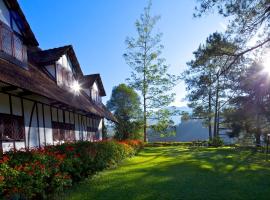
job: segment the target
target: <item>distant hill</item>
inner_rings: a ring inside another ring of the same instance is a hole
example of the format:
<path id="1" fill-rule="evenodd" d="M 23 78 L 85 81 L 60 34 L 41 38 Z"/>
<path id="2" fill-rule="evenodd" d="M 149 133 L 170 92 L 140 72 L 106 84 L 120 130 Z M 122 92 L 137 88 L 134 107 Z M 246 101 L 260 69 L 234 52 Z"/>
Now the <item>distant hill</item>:
<path id="1" fill-rule="evenodd" d="M 181 112 L 185 112 L 192 113 L 192 109 L 186 106 L 179 107 L 173 106 L 168 107 L 168 109 L 172 111 L 177 111 L 181 113 Z M 181 115 L 173 115 L 175 116 L 171 116 L 171 120 L 174 121 L 174 124 L 177 125 L 181 123 Z M 155 120 L 151 120 L 151 118 L 148 123 L 150 124 L 154 124 L 155 122 Z"/>

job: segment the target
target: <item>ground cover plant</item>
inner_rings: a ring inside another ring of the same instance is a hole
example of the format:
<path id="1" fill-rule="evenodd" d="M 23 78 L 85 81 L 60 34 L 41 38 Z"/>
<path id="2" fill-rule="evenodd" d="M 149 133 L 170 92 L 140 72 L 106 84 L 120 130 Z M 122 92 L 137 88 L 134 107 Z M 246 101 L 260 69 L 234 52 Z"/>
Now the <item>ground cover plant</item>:
<path id="1" fill-rule="evenodd" d="M 241 199 L 245 200 L 250 199 L 269 199 L 270 193 L 270 162 L 267 158 L 265 153 L 258 152 L 253 149 L 229 147 L 212 148 L 200 147 L 190 147 L 178 145 L 179 146 L 151 147 L 146 147 L 136 156 L 123 162 L 118 168 L 104 171 L 78 185 L 66 194 L 66 200 L 73 200 L 93 199 L 98 200 L 117 199 L 126 200 L 166 200 L 199 199 L 216 200 Z"/>

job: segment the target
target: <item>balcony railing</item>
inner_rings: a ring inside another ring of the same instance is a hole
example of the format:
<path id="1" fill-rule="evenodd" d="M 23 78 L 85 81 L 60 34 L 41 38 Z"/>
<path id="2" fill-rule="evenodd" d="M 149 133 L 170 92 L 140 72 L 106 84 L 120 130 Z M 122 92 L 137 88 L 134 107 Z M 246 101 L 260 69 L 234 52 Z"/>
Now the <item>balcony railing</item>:
<path id="1" fill-rule="evenodd" d="M 0 23 L 0 51 L 2 51 L 9 55 L 13 56 L 14 57 L 18 60 L 25 63 L 27 62 L 27 49 L 22 40 L 6 25 L 1 22 Z"/>

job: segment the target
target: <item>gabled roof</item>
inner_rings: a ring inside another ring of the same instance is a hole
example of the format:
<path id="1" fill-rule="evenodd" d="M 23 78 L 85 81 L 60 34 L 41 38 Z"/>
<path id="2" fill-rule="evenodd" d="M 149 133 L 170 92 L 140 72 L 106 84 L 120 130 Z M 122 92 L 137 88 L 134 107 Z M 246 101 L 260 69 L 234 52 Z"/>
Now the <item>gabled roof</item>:
<path id="1" fill-rule="evenodd" d="M 25 16 L 22 11 L 17 1 L 18 0 L 5 0 L 5 2 L 10 10 L 14 12 L 12 12 L 14 18 L 17 18 L 14 20 L 19 20 L 23 26 L 23 30 L 21 30 L 24 35 L 25 38 L 27 43 L 34 46 L 38 46 L 39 44 L 27 21 Z"/>
<path id="2" fill-rule="evenodd" d="M 38 51 L 34 52 L 29 54 L 29 59 L 35 63 L 41 66 L 43 66 L 53 64 L 63 55 L 66 54 L 68 55 L 74 67 L 75 72 L 79 75 L 82 76 L 83 76 L 83 74 L 79 63 L 76 56 L 73 48 L 72 45 L 66 45 L 68 46 L 64 46 L 50 49 Z"/>
<path id="3" fill-rule="evenodd" d="M 72 92 L 57 86 L 53 80 L 49 78 L 46 74 L 41 71 L 39 67 L 29 64 L 27 71 L 21 67 L 15 65 L 4 60 L 0 59 L 0 81 L 34 93 L 35 94 L 40 95 L 54 101 L 60 102 L 65 105 L 67 105 L 73 108 L 102 117 L 104 117 L 110 120 L 117 122 L 117 120 L 106 108 L 101 106 L 100 108 L 88 99 L 86 96 L 82 95 L 76 96 Z"/>
<path id="4" fill-rule="evenodd" d="M 82 86 L 86 88 L 88 88 L 92 87 L 95 81 L 97 82 L 99 88 L 100 94 L 100 96 L 106 96 L 106 94 L 101 78 L 100 74 L 91 74 L 89 75 L 84 75 L 81 81 L 82 81 Z"/>

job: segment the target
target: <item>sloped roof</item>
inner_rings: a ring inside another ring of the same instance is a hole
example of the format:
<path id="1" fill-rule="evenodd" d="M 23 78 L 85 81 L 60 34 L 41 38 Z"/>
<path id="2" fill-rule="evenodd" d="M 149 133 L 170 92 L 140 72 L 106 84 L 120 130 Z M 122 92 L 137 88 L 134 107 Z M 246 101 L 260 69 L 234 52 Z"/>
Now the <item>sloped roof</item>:
<path id="1" fill-rule="evenodd" d="M 100 74 L 92 74 L 88 75 L 84 75 L 81 81 L 82 82 L 82 86 L 86 88 L 91 88 L 96 80 L 100 91 L 100 95 L 102 96 L 106 96 L 106 94 L 101 78 Z"/>
<path id="2" fill-rule="evenodd" d="M 23 26 L 23 30 L 21 30 L 23 33 L 26 40 L 28 44 L 35 46 L 38 46 L 39 44 L 35 36 L 28 23 L 26 18 L 21 9 L 17 1 L 18 0 L 5 0 L 6 3 L 10 10 L 13 11 L 13 16 L 18 17 L 19 15 L 19 19 Z M 18 18 L 17 19 L 18 21 Z"/>
<path id="3" fill-rule="evenodd" d="M 39 65 L 43 66 L 53 64 L 62 56 L 66 53 L 69 57 L 72 63 L 77 74 L 78 74 L 81 76 L 83 76 L 80 65 L 78 61 L 73 48 L 72 45 L 67 45 L 65 46 L 60 47 L 44 50 L 42 50 L 30 53 L 29 55 L 29 59 L 33 62 Z"/>
<path id="4" fill-rule="evenodd" d="M 62 103 L 76 109 L 84 111 L 102 117 L 104 117 L 110 120 L 117 122 L 117 120 L 106 108 L 102 106 L 98 106 L 89 100 L 86 96 L 82 95 L 76 96 L 71 92 L 67 90 L 61 88 L 52 80 L 36 66 L 29 64 L 28 71 L 7 61 L 0 58 L 0 81 L 10 84 L 34 93 Z"/>

